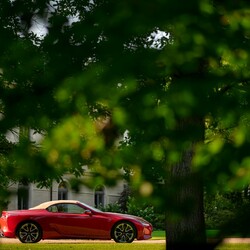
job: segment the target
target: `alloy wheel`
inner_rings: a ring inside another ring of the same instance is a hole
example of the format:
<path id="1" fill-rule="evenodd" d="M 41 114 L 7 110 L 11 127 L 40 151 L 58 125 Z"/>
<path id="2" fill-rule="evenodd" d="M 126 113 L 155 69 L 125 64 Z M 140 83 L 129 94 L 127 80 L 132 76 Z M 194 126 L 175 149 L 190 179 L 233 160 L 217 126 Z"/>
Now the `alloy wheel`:
<path id="1" fill-rule="evenodd" d="M 41 237 L 41 232 L 40 228 L 34 223 L 29 222 L 22 224 L 18 230 L 17 237 L 18 235 L 19 240 L 23 243 L 35 243 L 39 241 L 40 241 Z"/>
<path id="2" fill-rule="evenodd" d="M 127 222 L 122 222 L 118 224 L 117 224 L 114 229 L 113 232 L 113 236 L 115 241 L 119 243 L 130 243 L 135 239 L 136 233 L 134 226 L 131 223 Z"/>

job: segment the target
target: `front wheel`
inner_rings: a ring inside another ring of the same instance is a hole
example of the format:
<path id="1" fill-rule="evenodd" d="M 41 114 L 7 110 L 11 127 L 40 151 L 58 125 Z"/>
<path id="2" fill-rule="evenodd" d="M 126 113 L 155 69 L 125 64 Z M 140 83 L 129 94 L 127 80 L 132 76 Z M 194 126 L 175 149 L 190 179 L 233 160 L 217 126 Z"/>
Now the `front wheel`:
<path id="1" fill-rule="evenodd" d="M 133 242 L 136 236 L 136 230 L 133 224 L 129 222 L 118 222 L 114 227 L 112 233 L 114 241 L 118 243 L 129 243 Z"/>
<path id="2" fill-rule="evenodd" d="M 26 222 L 22 224 L 21 224 L 18 229 L 17 232 L 17 236 L 19 240 L 23 243 L 36 243 L 40 241 L 42 237 L 42 232 L 40 228 L 36 223 L 30 222 Z"/>

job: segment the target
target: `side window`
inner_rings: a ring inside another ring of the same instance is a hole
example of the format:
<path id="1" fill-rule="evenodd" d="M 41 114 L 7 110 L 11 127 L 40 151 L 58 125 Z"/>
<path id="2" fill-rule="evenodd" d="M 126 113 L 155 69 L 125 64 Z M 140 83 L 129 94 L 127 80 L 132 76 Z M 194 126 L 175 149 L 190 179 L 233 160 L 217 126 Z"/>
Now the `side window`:
<path id="1" fill-rule="evenodd" d="M 67 213 L 77 214 L 81 214 L 85 212 L 85 209 L 81 207 L 76 204 L 59 204 L 49 207 L 48 211 L 52 212 Z"/>
<path id="2" fill-rule="evenodd" d="M 67 211 L 67 205 L 65 204 L 58 204 L 57 207 L 58 212 L 62 213 L 66 213 Z"/>
<path id="3" fill-rule="evenodd" d="M 58 212 L 58 209 L 56 205 L 51 205 L 53 206 L 48 207 L 47 211 L 52 212 Z"/>
<path id="4" fill-rule="evenodd" d="M 85 211 L 85 209 L 77 205 L 78 204 L 72 204 L 63 203 L 59 204 L 53 205 L 47 208 L 48 211 L 54 213 L 60 213 L 77 214 L 83 214 Z"/>
<path id="5" fill-rule="evenodd" d="M 68 213 L 81 214 L 85 212 L 85 209 L 75 204 L 68 204 Z"/>

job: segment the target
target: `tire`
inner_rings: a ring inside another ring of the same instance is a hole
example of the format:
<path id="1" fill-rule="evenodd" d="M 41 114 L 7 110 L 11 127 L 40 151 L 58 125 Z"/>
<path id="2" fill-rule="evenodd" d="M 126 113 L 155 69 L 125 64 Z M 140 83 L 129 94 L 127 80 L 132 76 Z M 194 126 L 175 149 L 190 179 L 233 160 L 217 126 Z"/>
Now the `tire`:
<path id="1" fill-rule="evenodd" d="M 17 236 L 19 240 L 23 243 L 36 243 L 40 241 L 42 237 L 42 233 L 41 229 L 39 225 L 33 222 L 25 222 L 20 225 L 17 230 Z"/>
<path id="2" fill-rule="evenodd" d="M 137 233 L 135 227 L 132 223 L 125 221 L 123 221 L 118 223 L 113 227 L 112 234 L 112 238 L 113 238 L 115 242 L 120 243 L 129 243 L 133 242 L 136 237 Z"/>

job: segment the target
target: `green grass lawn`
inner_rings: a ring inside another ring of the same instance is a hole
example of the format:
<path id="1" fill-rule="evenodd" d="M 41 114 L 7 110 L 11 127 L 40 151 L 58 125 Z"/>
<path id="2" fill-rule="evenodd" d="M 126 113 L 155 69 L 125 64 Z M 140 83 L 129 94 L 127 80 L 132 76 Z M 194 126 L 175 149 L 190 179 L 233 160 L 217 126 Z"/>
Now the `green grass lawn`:
<path id="1" fill-rule="evenodd" d="M 217 247 L 216 250 L 249 250 L 250 248 L 250 244 L 224 244 L 224 245 Z"/>
<path id="2" fill-rule="evenodd" d="M 152 235 L 152 238 L 155 239 L 165 239 L 165 231 L 154 231 Z M 219 231 L 217 230 L 207 230 L 206 233 L 208 238 L 215 238 Z"/>
<path id="3" fill-rule="evenodd" d="M 68 244 L 60 243 L 56 244 L 52 243 L 24 244 L 19 243 L 17 244 L 4 244 L 0 245 L 0 249 L 3 250 L 69 250 L 100 250 L 153 250 L 151 249 L 158 250 L 165 250 L 165 244 L 157 244 L 159 243 L 154 244 L 150 243 L 151 244 L 143 243 L 122 244 L 110 243 L 76 243 Z M 250 248 L 250 244 L 224 244 L 224 245 L 217 247 L 216 250 L 249 250 Z"/>
<path id="4" fill-rule="evenodd" d="M 8 244 L 0 244 L 0 250 L 65 250 L 83 250 L 81 249 L 88 250 L 145 250 L 165 250 L 165 243 L 148 243 L 144 242 L 128 244 L 119 244 L 112 241 L 108 241 L 104 243 L 98 243 L 98 241 L 93 243 L 83 242 L 85 243 L 60 243 L 60 241 L 57 243 L 44 243 L 42 240 L 40 243 L 34 244 L 23 244 L 19 243 L 15 244 L 14 243 Z M 233 243 L 229 244 L 223 244 L 217 247 L 216 250 L 250 250 L 250 244 L 244 244 L 242 243 L 238 244 Z M 153 240 L 165 239 L 165 231 L 154 231 L 152 237 Z M 207 233 L 208 237 L 212 237 L 216 236 L 217 230 L 208 230 Z"/>
<path id="5" fill-rule="evenodd" d="M 152 239 L 165 239 L 165 231 L 153 231 L 152 235 Z"/>
<path id="6" fill-rule="evenodd" d="M 4 244 L 0 245 L 0 249 L 3 250 L 65 250 L 84 250 L 99 250 L 97 249 L 104 250 L 152 250 L 152 248 L 155 250 L 164 250 L 165 248 L 165 244 L 149 244 L 145 243 L 119 244 L 115 243 L 111 242 L 113 243 L 84 243 L 62 244 L 58 243 L 58 244 L 51 243 L 45 244 L 47 243 L 29 244 L 20 244 L 22 243 L 14 244 Z"/>
<path id="7" fill-rule="evenodd" d="M 154 231 L 152 235 L 152 239 L 165 239 L 165 231 Z M 207 239 L 208 238 L 216 238 L 218 236 L 219 230 L 215 230 L 217 229 L 213 230 L 209 229 L 210 230 L 206 230 Z M 231 237 L 235 238 L 239 238 L 242 236 L 238 235 L 233 235 Z M 249 237 L 250 239 L 250 236 Z"/>

